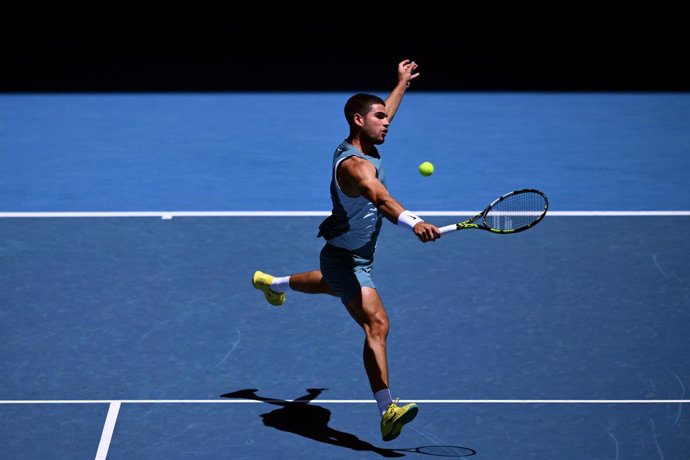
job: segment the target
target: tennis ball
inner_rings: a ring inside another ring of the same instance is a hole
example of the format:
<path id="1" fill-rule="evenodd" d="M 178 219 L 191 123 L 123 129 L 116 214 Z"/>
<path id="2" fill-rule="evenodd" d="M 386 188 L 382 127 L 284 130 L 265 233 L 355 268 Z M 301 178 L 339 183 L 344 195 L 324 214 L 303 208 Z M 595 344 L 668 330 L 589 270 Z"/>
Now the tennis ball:
<path id="1" fill-rule="evenodd" d="M 434 173 L 434 168 L 433 164 L 427 161 L 425 161 L 419 165 L 419 172 L 424 176 L 429 176 Z"/>

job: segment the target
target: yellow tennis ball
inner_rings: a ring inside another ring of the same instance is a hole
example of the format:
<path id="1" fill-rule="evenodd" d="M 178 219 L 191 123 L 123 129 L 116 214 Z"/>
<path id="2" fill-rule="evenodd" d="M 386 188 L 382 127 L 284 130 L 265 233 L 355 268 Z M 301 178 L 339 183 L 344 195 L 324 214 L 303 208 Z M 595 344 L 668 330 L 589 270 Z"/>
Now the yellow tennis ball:
<path id="1" fill-rule="evenodd" d="M 419 172 L 424 176 L 429 176 L 434 173 L 434 168 L 433 164 L 427 161 L 425 161 L 419 165 Z"/>

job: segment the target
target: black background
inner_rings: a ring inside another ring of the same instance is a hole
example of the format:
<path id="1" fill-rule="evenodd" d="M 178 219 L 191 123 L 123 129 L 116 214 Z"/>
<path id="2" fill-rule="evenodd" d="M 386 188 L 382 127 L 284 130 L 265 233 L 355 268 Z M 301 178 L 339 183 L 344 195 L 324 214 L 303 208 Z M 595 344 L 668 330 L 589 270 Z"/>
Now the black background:
<path id="1" fill-rule="evenodd" d="M 112 15 L 106 10 L 82 19 L 61 20 L 24 21 L 2 31 L 0 92 L 105 91 L 343 91 L 390 89 L 396 80 L 396 64 L 408 57 L 419 63 L 420 78 L 413 83 L 416 91 L 690 91 L 690 72 L 688 68 L 688 28 L 675 22 L 683 17 L 670 11 L 660 16 L 641 11 L 634 19 L 591 11 L 575 16 L 571 11 L 522 13 L 519 19 L 505 13 L 500 21 L 487 12 L 479 16 L 454 12 L 426 14 L 413 9 L 399 21 L 373 13 L 349 11 L 362 4 L 350 4 L 348 11 L 336 9 L 335 13 L 308 20 L 297 10 L 273 10 L 270 21 L 257 13 L 240 16 L 220 11 L 206 11 L 203 19 L 193 15 L 181 21 L 178 13 L 174 21 L 151 15 L 132 22 L 133 13 Z"/>

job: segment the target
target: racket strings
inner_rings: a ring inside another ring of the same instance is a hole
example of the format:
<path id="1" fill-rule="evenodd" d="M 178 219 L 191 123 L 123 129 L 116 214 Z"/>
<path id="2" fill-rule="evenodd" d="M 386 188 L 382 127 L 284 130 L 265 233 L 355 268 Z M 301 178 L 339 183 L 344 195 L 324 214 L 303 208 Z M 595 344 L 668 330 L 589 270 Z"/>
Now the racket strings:
<path id="1" fill-rule="evenodd" d="M 509 196 L 495 204 L 486 215 L 484 219 L 487 226 L 499 230 L 514 230 L 531 226 L 542 218 L 546 210 L 547 203 L 545 198 L 541 193 L 531 192 L 517 193 Z"/>

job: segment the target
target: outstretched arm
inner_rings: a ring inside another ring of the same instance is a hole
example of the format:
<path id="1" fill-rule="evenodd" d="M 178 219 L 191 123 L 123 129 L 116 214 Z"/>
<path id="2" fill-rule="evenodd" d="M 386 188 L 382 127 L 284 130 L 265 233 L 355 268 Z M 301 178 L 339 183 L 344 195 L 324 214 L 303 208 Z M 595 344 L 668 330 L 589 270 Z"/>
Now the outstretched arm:
<path id="1" fill-rule="evenodd" d="M 389 220 L 395 224 L 399 224 L 399 219 L 405 208 L 394 198 L 388 192 L 384 185 L 378 180 L 374 166 L 366 160 L 355 157 L 351 157 L 341 163 L 339 169 L 341 173 L 339 177 L 342 189 L 349 195 L 359 195 L 363 196 L 373 203 L 379 211 Z M 441 234 L 437 226 L 420 221 L 413 226 L 413 232 L 421 241 L 426 242 L 440 238 Z"/>
<path id="2" fill-rule="evenodd" d="M 413 61 L 407 59 L 402 61 L 398 65 L 398 82 L 396 86 L 389 95 L 385 102 L 388 114 L 389 121 L 392 121 L 405 93 L 406 89 L 409 87 L 410 81 L 418 77 L 420 73 L 413 73 L 417 68 L 417 64 Z"/>

